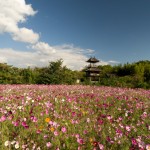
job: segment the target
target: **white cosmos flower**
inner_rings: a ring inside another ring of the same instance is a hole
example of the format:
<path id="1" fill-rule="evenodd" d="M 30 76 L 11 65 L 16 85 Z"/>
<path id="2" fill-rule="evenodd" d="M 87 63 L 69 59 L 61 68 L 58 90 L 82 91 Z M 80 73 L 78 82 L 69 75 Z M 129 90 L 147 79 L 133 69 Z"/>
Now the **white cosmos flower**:
<path id="1" fill-rule="evenodd" d="M 16 143 L 16 141 L 12 141 L 11 143 L 12 145 Z"/>
<path id="2" fill-rule="evenodd" d="M 58 102 L 57 98 L 55 98 L 55 102 Z"/>
<path id="3" fill-rule="evenodd" d="M 9 106 L 5 106 L 7 107 L 5 108 L 9 110 L 11 108 Z"/>
<path id="4" fill-rule="evenodd" d="M 18 109 L 21 110 L 23 106 L 18 106 Z"/>
<path id="5" fill-rule="evenodd" d="M 19 144 L 18 141 L 15 145 L 15 149 L 18 149 L 19 148 Z"/>
<path id="6" fill-rule="evenodd" d="M 28 96 L 26 98 L 27 100 L 31 100 L 32 98 Z"/>
<path id="7" fill-rule="evenodd" d="M 63 102 L 66 100 L 64 99 L 60 100 Z"/>
<path id="8" fill-rule="evenodd" d="M 4 145 L 7 146 L 11 145 L 10 144 L 10 141 L 5 141 Z"/>

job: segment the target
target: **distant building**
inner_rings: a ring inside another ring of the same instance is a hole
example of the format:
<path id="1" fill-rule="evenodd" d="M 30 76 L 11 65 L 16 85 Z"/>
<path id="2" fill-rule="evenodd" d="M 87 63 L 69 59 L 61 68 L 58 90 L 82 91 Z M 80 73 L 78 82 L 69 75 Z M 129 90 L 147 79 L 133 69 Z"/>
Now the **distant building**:
<path id="1" fill-rule="evenodd" d="M 90 82 L 93 83 L 98 82 L 100 78 L 100 70 L 96 65 L 97 62 L 98 64 L 99 60 L 98 61 L 95 57 L 91 57 L 90 59 L 85 62 L 88 62 L 89 64 L 86 70 L 85 69 L 87 80 L 88 78 Z"/>

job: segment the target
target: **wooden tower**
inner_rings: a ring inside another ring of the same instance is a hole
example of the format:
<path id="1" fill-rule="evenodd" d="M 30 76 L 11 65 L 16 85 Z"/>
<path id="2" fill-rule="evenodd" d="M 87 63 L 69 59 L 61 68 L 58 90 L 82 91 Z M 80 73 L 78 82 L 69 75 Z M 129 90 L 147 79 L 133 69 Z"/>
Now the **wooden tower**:
<path id="1" fill-rule="evenodd" d="M 93 83 L 98 82 L 100 77 L 100 70 L 96 65 L 97 62 L 98 64 L 99 60 L 98 61 L 95 57 L 91 57 L 90 59 L 85 62 L 88 62 L 89 64 L 86 70 L 85 69 L 87 80 L 88 78 L 90 82 Z"/>

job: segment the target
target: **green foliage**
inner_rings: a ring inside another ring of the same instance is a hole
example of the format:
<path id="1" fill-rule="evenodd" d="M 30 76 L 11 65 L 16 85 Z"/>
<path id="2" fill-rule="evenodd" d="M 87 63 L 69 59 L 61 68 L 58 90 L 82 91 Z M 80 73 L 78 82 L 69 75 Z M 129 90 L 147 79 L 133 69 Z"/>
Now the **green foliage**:
<path id="1" fill-rule="evenodd" d="M 69 69 L 65 66 L 63 66 L 63 61 L 61 58 L 60 60 L 49 62 L 49 65 L 45 67 L 39 68 L 37 67 L 33 68 L 27 67 L 29 68 L 20 68 L 14 67 L 5 63 L 0 63 L 0 84 L 76 84 L 76 80 L 80 78 L 80 84 L 90 85 L 91 83 L 86 78 L 84 70 L 80 71 L 74 71 L 70 69 Z M 150 87 L 150 61 L 146 60 L 148 61 L 141 61 L 134 63 L 130 64 L 128 63 L 123 65 L 111 66 L 112 65 L 98 66 L 100 70 L 100 80 L 96 85 L 117 86 L 121 87 L 140 88 L 144 88 L 149 89 Z"/>
<path id="2" fill-rule="evenodd" d="M 98 83 L 99 85 L 116 86 L 122 87 L 139 88 L 143 88 L 147 89 L 150 88 L 150 61 L 138 61 L 140 62 L 130 64 L 128 63 L 123 65 L 113 66 L 108 65 L 106 66 L 99 66 L 100 70 L 101 68 L 100 78 L 100 82 Z"/>
<path id="3" fill-rule="evenodd" d="M 37 82 L 37 83 L 42 84 L 71 84 L 75 83 L 75 82 L 77 78 L 77 74 L 78 76 L 77 72 L 73 71 L 69 69 L 65 66 L 62 66 L 63 62 L 61 59 L 54 62 L 50 62 L 48 67 L 42 68 L 40 71 L 39 76 Z"/>

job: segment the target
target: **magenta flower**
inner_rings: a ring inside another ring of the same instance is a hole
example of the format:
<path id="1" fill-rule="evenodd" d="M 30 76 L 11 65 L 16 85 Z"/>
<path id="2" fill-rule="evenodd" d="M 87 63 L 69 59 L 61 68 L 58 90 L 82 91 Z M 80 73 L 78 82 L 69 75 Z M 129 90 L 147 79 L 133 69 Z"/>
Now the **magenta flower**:
<path id="1" fill-rule="evenodd" d="M 76 116 L 76 112 L 72 112 L 72 116 L 75 117 Z"/>
<path id="2" fill-rule="evenodd" d="M 28 128 L 30 127 L 25 123 L 27 122 L 23 121 L 22 124 L 23 127 L 27 129 Z"/>
<path id="3" fill-rule="evenodd" d="M 38 120 L 35 116 L 31 116 L 30 118 L 33 122 L 37 122 Z"/>
<path id="4" fill-rule="evenodd" d="M 132 145 L 137 145 L 138 144 L 135 138 L 132 138 L 131 141 L 132 141 Z"/>
<path id="5" fill-rule="evenodd" d="M 99 119 L 98 118 L 98 122 L 101 126 L 103 124 L 103 120 Z"/>

